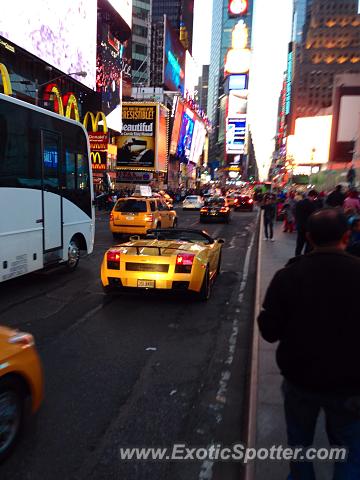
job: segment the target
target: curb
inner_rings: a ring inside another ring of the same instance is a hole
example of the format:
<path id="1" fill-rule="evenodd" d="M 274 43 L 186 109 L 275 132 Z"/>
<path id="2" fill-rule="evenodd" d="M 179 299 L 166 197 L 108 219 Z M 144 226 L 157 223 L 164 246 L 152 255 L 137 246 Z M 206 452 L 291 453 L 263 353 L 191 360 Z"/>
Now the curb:
<path id="1" fill-rule="evenodd" d="M 261 265 L 262 245 L 263 223 L 263 213 L 260 211 L 259 219 L 260 223 L 259 227 L 258 248 L 255 294 L 254 303 L 253 335 L 251 348 L 249 381 L 247 394 L 248 416 L 245 431 L 246 431 L 245 442 L 247 448 L 256 448 L 257 426 L 257 410 L 258 388 L 259 351 L 259 331 L 257 321 L 258 314 L 260 313 L 261 307 L 261 292 L 260 283 Z M 245 480 L 254 480 L 256 471 L 256 462 L 250 462 L 245 465 L 242 477 Z"/>

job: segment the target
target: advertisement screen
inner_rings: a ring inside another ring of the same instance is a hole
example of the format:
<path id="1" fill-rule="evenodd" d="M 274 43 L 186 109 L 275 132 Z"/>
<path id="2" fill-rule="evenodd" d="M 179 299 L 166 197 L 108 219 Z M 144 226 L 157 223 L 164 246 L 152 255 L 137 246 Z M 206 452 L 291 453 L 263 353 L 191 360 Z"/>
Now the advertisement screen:
<path id="1" fill-rule="evenodd" d="M 176 113 L 174 118 L 171 139 L 170 148 L 170 152 L 171 156 L 176 154 L 179 138 L 180 130 L 182 123 L 184 108 L 184 104 L 179 101 L 177 104 Z"/>
<path id="2" fill-rule="evenodd" d="M 237 118 L 230 118 L 227 120 L 226 137 L 226 152 L 232 154 L 243 154 L 245 151 L 245 146 L 246 124 L 246 114 L 241 117 Z"/>
<path id="3" fill-rule="evenodd" d="M 174 31 L 169 22 L 166 19 L 165 26 L 164 57 L 164 83 L 167 89 L 171 91 L 179 91 L 184 95 L 185 73 L 185 50 L 177 36 L 176 32 Z"/>
<path id="4" fill-rule="evenodd" d="M 144 168 L 155 169 L 155 146 L 156 124 L 156 106 L 152 105 L 139 105 L 123 104 L 122 111 L 122 120 L 123 126 L 121 134 L 117 140 L 118 153 L 117 162 L 117 167 L 134 168 Z"/>
<path id="5" fill-rule="evenodd" d="M 131 29 L 132 21 L 132 0 L 108 0 L 108 1 L 113 7 L 121 16 L 126 22 L 129 26 Z"/>
<path id="6" fill-rule="evenodd" d="M 228 112 L 228 118 L 235 118 L 242 115 L 246 114 L 247 110 L 247 104 L 248 90 L 240 90 L 238 91 L 234 90 L 229 93 Z"/>
<path id="7" fill-rule="evenodd" d="M 97 0 L 63 0 L 59 2 L 49 2 L 49 0 L 33 0 L 28 2 L 21 0 L 12 0 L 10 4 L 1 9 L 0 22 L 0 35 L 66 74 L 77 72 L 87 72 L 86 77 L 72 75 L 72 77 L 90 88 L 95 89 L 96 79 L 96 46 L 97 12 Z"/>
<path id="8" fill-rule="evenodd" d="M 229 90 L 245 90 L 247 87 L 247 80 L 248 76 L 245 74 L 241 74 L 239 75 L 230 75 L 229 78 Z"/>
<path id="9" fill-rule="evenodd" d="M 161 106 L 159 108 L 159 128 L 157 146 L 157 155 L 156 170 L 158 171 L 167 172 L 168 154 L 168 121 L 169 123 L 168 111 L 165 107 Z"/>
<path id="10" fill-rule="evenodd" d="M 200 120 L 196 120 L 194 130 L 192 143 L 189 160 L 197 165 L 199 163 L 200 157 L 203 151 L 206 135 L 206 129 L 204 125 Z"/>
<path id="11" fill-rule="evenodd" d="M 193 115 L 191 111 L 187 109 L 183 116 L 182 126 L 180 132 L 177 154 L 182 161 L 189 160 L 190 156 L 194 127 L 194 122 Z"/>

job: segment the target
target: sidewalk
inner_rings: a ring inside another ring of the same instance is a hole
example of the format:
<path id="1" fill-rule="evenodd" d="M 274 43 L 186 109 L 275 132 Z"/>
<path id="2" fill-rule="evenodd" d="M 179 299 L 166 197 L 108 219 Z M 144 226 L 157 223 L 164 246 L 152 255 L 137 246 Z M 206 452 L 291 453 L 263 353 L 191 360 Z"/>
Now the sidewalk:
<path id="1" fill-rule="evenodd" d="M 276 364 L 275 355 L 277 344 L 269 344 L 260 337 L 259 350 L 258 389 L 257 408 L 257 422 L 256 443 L 258 448 L 276 445 L 287 446 L 286 435 L 286 430 L 283 409 L 283 403 L 280 390 L 282 377 Z M 296 238 L 296 234 L 283 233 L 283 224 L 277 221 L 274 234 L 275 242 L 265 241 L 260 237 L 261 246 L 260 275 L 260 292 L 261 304 L 268 286 L 275 272 L 284 266 L 290 258 L 294 256 Z M 258 461 L 255 468 L 256 472 L 254 479 L 259 480 L 286 480 L 288 472 L 287 462 L 276 462 Z M 328 446 L 325 434 L 323 417 L 318 424 L 315 446 Z M 316 467 L 317 475 L 317 480 L 328 480 L 331 476 L 331 465 L 323 462 L 320 469 Z"/>

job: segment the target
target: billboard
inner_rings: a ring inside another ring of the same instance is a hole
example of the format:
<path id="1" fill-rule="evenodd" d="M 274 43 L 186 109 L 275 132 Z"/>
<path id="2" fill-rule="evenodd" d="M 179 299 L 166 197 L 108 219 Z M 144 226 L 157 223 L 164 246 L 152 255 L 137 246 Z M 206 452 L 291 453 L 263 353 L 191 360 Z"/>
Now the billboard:
<path id="1" fill-rule="evenodd" d="M 248 90 L 240 90 L 238 91 L 234 90 L 229 93 L 228 108 L 228 118 L 234 118 L 238 117 L 247 113 L 248 94 Z"/>
<path id="2" fill-rule="evenodd" d="M 185 75 L 185 95 L 188 94 L 192 99 L 195 95 L 195 89 L 197 85 L 199 80 L 197 64 L 187 49 L 186 52 Z"/>
<path id="3" fill-rule="evenodd" d="M 233 17 L 246 14 L 248 10 L 248 1 L 250 0 L 228 0 L 228 7 L 229 17 Z"/>
<path id="4" fill-rule="evenodd" d="M 312 165 L 324 164 L 329 161 L 329 155 L 332 120 L 332 115 L 328 115 L 324 116 L 305 117 L 296 119 L 295 126 L 295 134 L 291 139 L 290 145 L 288 144 L 289 149 L 295 164 L 305 165 L 308 164 Z M 322 135 L 318 135 L 320 131 Z"/>
<path id="5" fill-rule="evenodd" d="M 155 150 L 156 120 L 157 114 L 155 105 L 137 104 L 123 104 L 122 109 L 122 118 L 123 126 L 121 134 L 117 139 L 117 145 L 118 149 L 117 162 L 117 167 L 136 168 L 145 168 L 155 170 Z"/>
<path id="6" fill-rule="evenodd" d="M 1 9 L 0 22 L 0 35 L 66 74 L 77 72 L 87 72 L 86 77 L 72 75 L 72 77 L 90 88 L 95 89 L 96 79 L 97 0 L 63 0 L 59 2 L 50 2 L 46 0 L 34 0 L 27 2 L 20 0 L 12 0 L 10 4 Z"/>
<path id="7" fill-rule="evenodd" d="M 179 92 L 184 96 L 185 82 L 185 57 L 186 55 L 185 50 L 176 33 L 171 26 L 170 22 L 165 17 L 164 50 L 164 75 L 163 73 L 164 84 L 168 90 Z"/>
<path id="8" fill-rule="evenodd" d="M 186 162 L 190 157 L 191 149 L 195 120 L 195 114 L 191 110 L 187 108 L 183 116 L 178 145 L 177 152 L 178 157 L 180 157 L 181 161 Z"/>
<path id="9" fill-rule="evenodd" d="M 182 123 L 184 109 L 184 105 L 182 102 L 178 101 L 177 103 L 176 112 L 173 123 L 171 139 L 170 146 L 170 155 L 175 155 L 177 151 L 177 149 L 179 138 L 180 131 Z"/>
<path id="10" fill-rule="evenodd" d="M 241 74 L 237 75 L 231 75 L 227 78 L 229 78 L 229 87 L 228 85 L 229 90 L 243 90 L 247 89 L 247 83 L 248 75 L 244 74 Z"/>
<path id="11" fill-rule="evenodd" d="M 242 115 L 237 118 L 227 118 L 226 135 L 226 154 L 243 154 L 245 151 L 246 122 L 246 115 Z"/>
<path id="12" fill-rule="evenodd" d="M 132 0 L 108 0 L 108 1 L 117 12 L 118 12 L 128 25 L 131 29 L 132 23 Z"/>
<path id="13" fill-rule="evenodd" d="M 205 142 L 206 134 L 206 129 L 203 123 L 199 120 L 195 120 L 195 124 L 192 142 L 191 147 L 189 160 L 197 165 L 199 163 L 200 157 L 203 151 Z"/>

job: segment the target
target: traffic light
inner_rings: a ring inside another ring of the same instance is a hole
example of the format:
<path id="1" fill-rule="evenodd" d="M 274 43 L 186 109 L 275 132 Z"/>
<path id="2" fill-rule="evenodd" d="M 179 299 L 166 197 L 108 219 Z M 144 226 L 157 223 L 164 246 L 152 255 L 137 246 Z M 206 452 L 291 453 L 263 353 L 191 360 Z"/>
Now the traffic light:
<path id="1" fill-rule="evenodd" d="M 228 3 L 228 12 L 230 17 L 234 17 L 246 14 L 248 9 L 248 0 L 229 0 Z"/>

